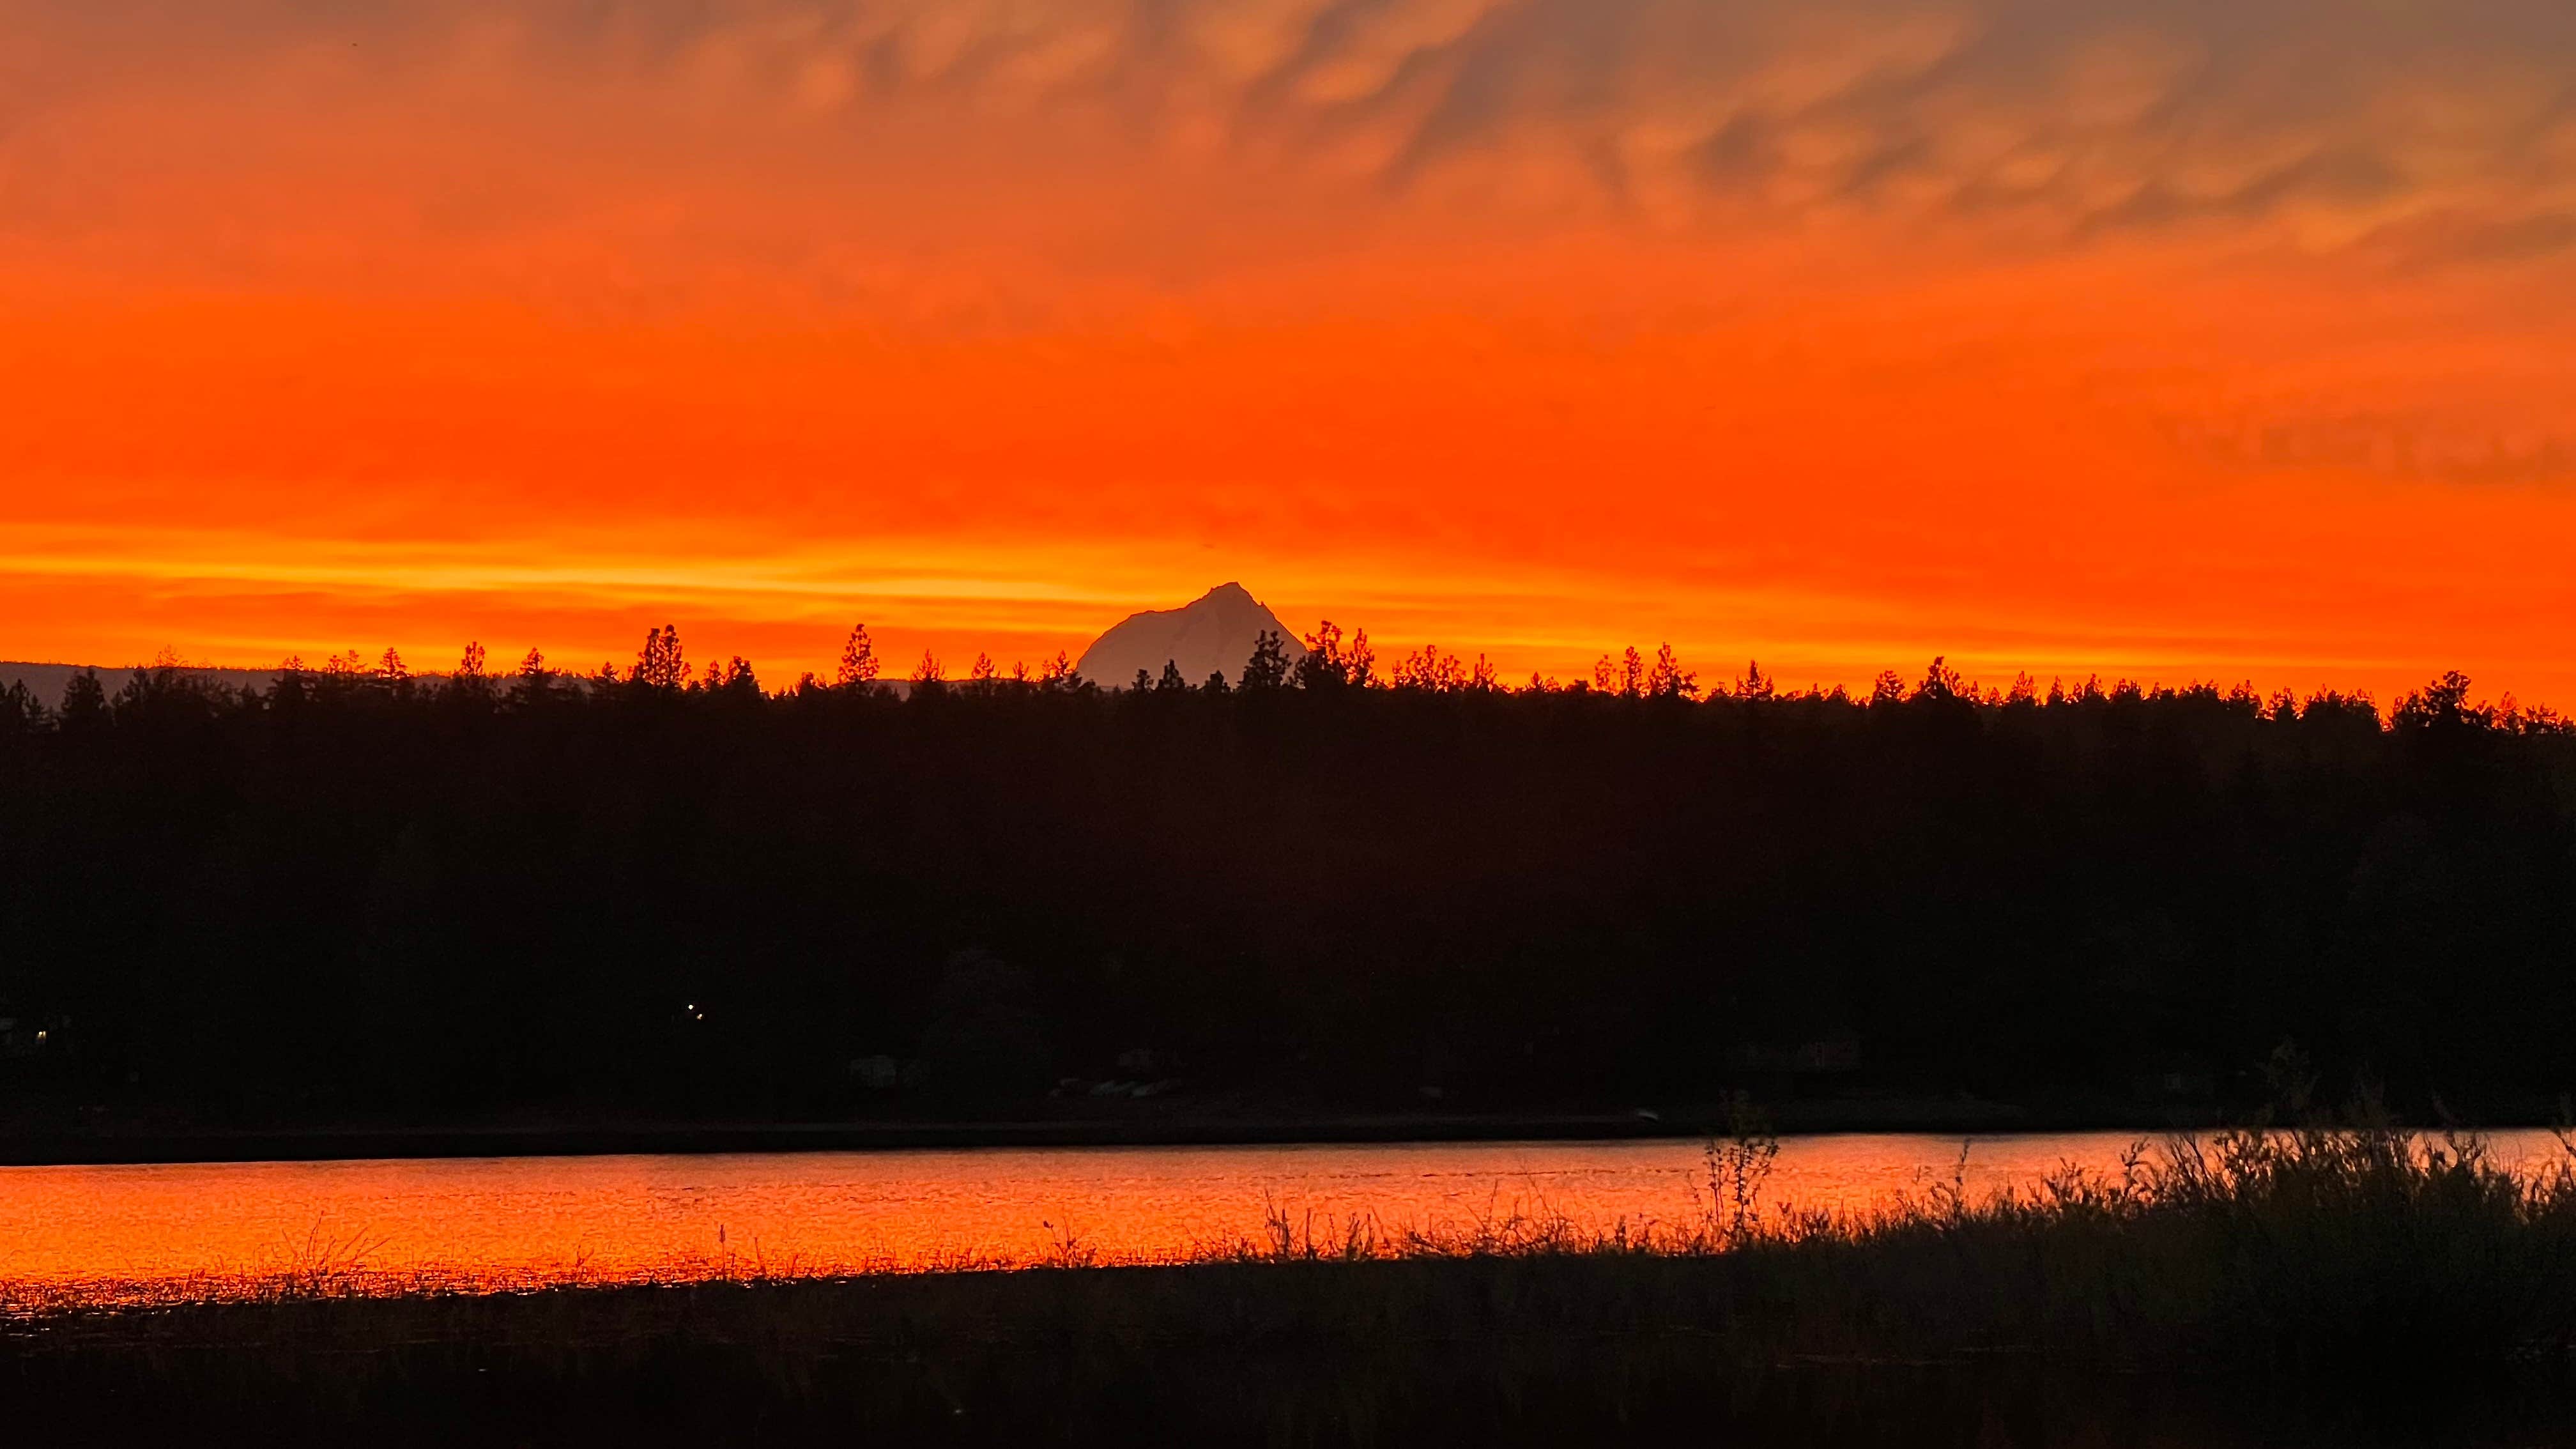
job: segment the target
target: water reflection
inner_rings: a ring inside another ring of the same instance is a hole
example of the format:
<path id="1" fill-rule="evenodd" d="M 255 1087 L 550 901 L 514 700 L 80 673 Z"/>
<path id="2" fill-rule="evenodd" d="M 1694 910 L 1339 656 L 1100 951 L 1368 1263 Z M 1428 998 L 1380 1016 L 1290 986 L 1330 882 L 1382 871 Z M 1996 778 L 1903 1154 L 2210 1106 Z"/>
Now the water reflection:
<path id="1" fill-rule="evenodd" d="M 1063 1260 L 1163 1261 L 1262 1236 L 1267 1209 L 1328 1222 L 1365 1215 L 1385 1230 L 1453 1231 L 1546 1215 L 1588 1231 L 1697 1221 L 1708 1205 L 1707 1165 L 1697 1140 L 1139 1148 L 352 1161 L 0 1169 L 0 1282 L 12 1305 L 226 1294 L 317 1278 L 345 1287 L 506 1286 L 786 1273 L 828 1273 Z M 1972 1196 L 2031 1187 L 2066 1165 L 2112 1173 L 2134 1134 L 2107 1133 L 1979 1138 L 1857 1134 L 1785 1142 L 1767 1200 L 1863 1212 L 1952 1183 Z M 2546 1132 L 2493 1138 L 2501 1158 L 2556 1150 Z"/>

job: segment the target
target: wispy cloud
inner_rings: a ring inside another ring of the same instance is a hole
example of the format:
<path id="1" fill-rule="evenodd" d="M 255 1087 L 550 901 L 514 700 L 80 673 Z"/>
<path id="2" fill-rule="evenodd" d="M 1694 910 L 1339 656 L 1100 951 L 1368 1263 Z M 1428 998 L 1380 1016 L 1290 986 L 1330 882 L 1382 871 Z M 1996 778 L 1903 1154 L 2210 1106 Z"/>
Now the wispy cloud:
<path id="1" fill-rule="evenodd" d="M 114 168 L 150 172 L 146 148 L 178 142 L 187 167 L 321 166 L 374 152 L 373 188 L 407 196 L 415 225 L 549 227 L 572 192 L 716 199 L 740 179 L 864 196 L 868 177 L 901 179 L 953 237 L 995 222 L 972 198 L 994 186 L 1133 199 L 1204 177 L 1203 162 L 1386 207 L 1467 199 L 1488 217 L 1639 216 L 1672 225 L 1882 218 L 2029 246 L 2205 224 L 2327 250 L 2414 224 L 2417 249 L 2515 258 L 2568 247 L 2576 176 L 2576 13 L 2558 0 L 1966 0 L 1944 5 L 1891 0 L 864 0 L 859 3 L 664 0 L 502 7 L 434 0 L 360 8 L 282 3 L 190 7 L 39 2 L 1 54 L 8 207 L 21 227 L 114 201 Z M 481 190 L 440 158 L 448 148 L 487 166 Z M 1163 199 L 1157 214 L 1178 225 L 1223 225 Z"/>

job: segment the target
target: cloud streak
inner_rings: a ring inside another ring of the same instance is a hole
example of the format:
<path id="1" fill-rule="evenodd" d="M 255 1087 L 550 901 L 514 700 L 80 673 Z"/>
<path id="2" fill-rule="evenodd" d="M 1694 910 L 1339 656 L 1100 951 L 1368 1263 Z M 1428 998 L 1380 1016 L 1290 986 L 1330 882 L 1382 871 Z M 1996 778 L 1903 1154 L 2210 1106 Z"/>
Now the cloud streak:
<path id="1" fill-rule="evenodd" d="M 2123 232 L 2262 224 L 2265 237 L 2311 250 L 2345 247 L 2414 223 L 2416 248 L 2533 256 L 2573 245 L 2564 217 L 2576 206 L 2576 12 L 2554 0 L 874 0 L 706 5 L 681 0 L 504 8 L 424 2 L 373 7 L 42 5 L 7 53 L 11 210 L 21 217 L 78 208 L 68 169 L 47 172 L 48 146 L 76 147 L 86 117 L 100 159 L 138 164 L 175 126 L 206 137 L 187 164 L 320 163 L 332 156 L 335 117 L 362 146 L 411 127 L 446 131 L 506 175 L 532 157 L 560 157 L 552 187 L 415 197 L 420 211 L 542 232 L 546 189 L 581 188 L 577 167 L 613 154 L 605 188 L 659 177 L 668 195 L 701 191 L 744 169 L 861 190 L 890 175 L 955 201 L 984 185 L 1031 185 L 1033 173 L 1078 158 L 1101 190 L 1188 186 L 1213 167 L 1393 208 L 1446 200 L 1480 206 L 1486 219 L 1649 218 L 1667 226 L 1884 220 L 2015 246 L 2071 246 Z M 399 166 L 436 156 L 436 138 L 408 131 L 375 181 L 398 193 Z M 934 183 L 916 161 L 937 132 L 956 167 Z M 515 139 L 524 156 L 477 149 Z"/>

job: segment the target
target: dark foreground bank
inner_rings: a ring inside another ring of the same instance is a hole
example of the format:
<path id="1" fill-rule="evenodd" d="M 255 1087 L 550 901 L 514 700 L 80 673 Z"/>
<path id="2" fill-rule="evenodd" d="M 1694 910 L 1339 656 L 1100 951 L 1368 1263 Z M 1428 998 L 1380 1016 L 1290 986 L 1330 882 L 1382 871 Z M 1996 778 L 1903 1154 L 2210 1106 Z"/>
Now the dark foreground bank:
<path id="1" fill-rule="evenodd" d="M 1269 1242 L 1196 1264 L 394 1298 L 311 1297 L 30 1319 L 0 1340 L 0 1396 L 22 1432 L 278 1442 L 743 1442 L 862 1438 L 911 1443 L 1523 1444 L 1676 1438 L 1812 1444 L 2246 1446 L 2287 1442 L 2484 1445 L 2567 1443 L 2576 1430 L 2568 1351 L 2576 1341 L 2576 1173 L 2511 1176 L 2466 1145 L 2385 1131 L 2232 1138 L 2144 1163 L 2117 1179 L 2067 1177 L 2039 1196 L 1978 1205 L 1937 1194 L 1895 1218 L 1864 1224 L 1762 1210 L 1759 1140 L 1715 1151 L 1708 1221 L 1646 1240 L 1535 1228 L 1508 1240 L 1387 1241 L 1350 1226 L 1277 1222 Z"/>
<path id="2" fill-rule="evenodd" d="M 2565 1444 L 2576 1430 L 2576 1404 L 2557 1377 L 2496 1363 L 2404 1365 L 2399 1396 L 2340 1363 L 2271 1370 L 2172 1364 L 2131 1367 L 2029 1335 L 2024 1285 L 1952 1283 L 1981 1332 L 1917 1340 L 1926 1301 L 1848 1297 L 1888 1286 L 1810 1266 L 1819 1282 L 1705 1263 L 1587 1258 L 1051 1270 L 856 1281 L 561 1291 L 514 1297 L 319 1301 L 203 1308 L 52 1325 L 7 1346 L 0 1381 L 22 1442 L 507 1443 L 733 1443 L 1495 1445 L 1725 1441 L 1788 1445 L 2093 1446 L 2216 1449 L 2316 1442 L 2461 1446 Z"/>

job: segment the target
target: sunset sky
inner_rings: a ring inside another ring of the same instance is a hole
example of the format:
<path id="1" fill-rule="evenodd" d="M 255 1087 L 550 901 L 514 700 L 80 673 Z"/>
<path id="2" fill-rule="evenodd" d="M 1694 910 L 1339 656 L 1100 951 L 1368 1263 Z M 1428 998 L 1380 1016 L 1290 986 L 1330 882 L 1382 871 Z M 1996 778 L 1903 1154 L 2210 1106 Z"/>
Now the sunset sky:
<path id="1" fill-rule="evenodd" d="M 2456 665 L 2488 692 L 2576 707 L 2576 7 L 2565 0 L 882 0 L 878 3 L 0 0 L 0 658 L 127 664 L 162 649 L 230 666 L 398 645 L 416 667 L 445 668 L 465 639 L 589 668 L 673 621 L 694 655 L 745 653 L 773 686 L 827 663 L 862 618 L 900 669 L 921 651 L 1036 658 L 1236 578 L 1301 630 L 1328 615 L 1398 651 L 1427 641 L 1570 677 L 1607 648 L 1667 640 L 1713 675 L 1756 655 L 1785 684 L 1855 682 L 1944 653 L 1968 671 L 2401 689 Z"/>

